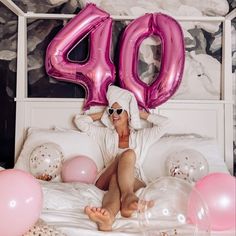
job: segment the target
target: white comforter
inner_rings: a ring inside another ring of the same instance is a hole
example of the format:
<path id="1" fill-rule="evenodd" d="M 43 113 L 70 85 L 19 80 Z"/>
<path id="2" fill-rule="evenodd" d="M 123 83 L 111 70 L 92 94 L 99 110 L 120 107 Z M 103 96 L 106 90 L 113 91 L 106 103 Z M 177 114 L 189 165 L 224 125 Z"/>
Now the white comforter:
<path id="1" fill-rule="evenodd" d="M 83 235 L 90 236 L 105 235 L 103 234 L 125 236 L 138 235 L 143 235 L 139 226 L 137 215 L 135 215 L 130 219 L 123 218 L 118 214 L 115 222 L 113 226 L 113 231 L 107 233 L 98 231 L 95 223 L 91 222 L 83 212 L 83 210 L 86 205 L 101 206 L 101 202 L 104 192 L 92 185 L 77 183 L 57 183 L 40 181 L 44 195 L 44 204 L 41 219 L 47 222 L 47 224 L 55 226 L 59 230 L 68 236 L 76 236 Z M 187 226 L 177 230 L 171 229 L 168 234 L 159 234 L 162 235 L 179 235 L 183 236 L 192 235 L 191 227 Z M 211 235 L 231 236 L 235 236 L 235 231 L 231 230 L 230 231 L 218 232 L 212 232 Z"/>

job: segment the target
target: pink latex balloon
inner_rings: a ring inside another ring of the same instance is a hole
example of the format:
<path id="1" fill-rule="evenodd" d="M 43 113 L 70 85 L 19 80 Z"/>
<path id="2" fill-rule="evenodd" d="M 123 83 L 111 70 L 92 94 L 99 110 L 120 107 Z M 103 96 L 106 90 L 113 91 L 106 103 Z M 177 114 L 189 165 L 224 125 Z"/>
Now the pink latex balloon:
<path id="1" fill-rule="evenodd" d="M 30 174 L 20 170 L 15 169 L 6 170 L 0 171 L 0 235 L 9 236 L 20 236 L 27 232 L 36 222 L 40 215 L 42 207 L 42 202 L 43 196 L 41 187 L 37 180 Z"/>
<path id="2" fill-rule="evenodd" d="M 139 106 L 146 109 L 150 108 L 154 108 L 167 101 L 175 92 L 179 86 L 182 78 L 185 58 L 184 37 L 180 26 L 176 20 L 166 15 L 158 13 L 153 14 L 146 14 L 143 16 L 138 18 L 130 23 L 126 28 L 122 36 L 120 49 L 119 66 L 119 76 L 121 87 L 132 91 L 136 96 Z M 138 53 L 140 45 L 144 39 L 153 35 L 161 38 L 162 52 L 160 73 L 156 78 L 151 85 L 148 85 L 139 78 L 137 67 Z"/>
<path id="3" fill-rule="evenodd" d="M 115 69 L 110 57 L 111 38 L 112 30 L 112 20 L 109 16 L 109 14 L 99 9 L 93 4 L 89 4 L 76 16 L 56 35 L 47 48 L 45 62 L 46 72 L 51 76 L 57 79 L 80 84 L 85 88 L 87 94 L 83 109 L 87 109 L 93 105 L 107 105 L 106 94 L 107 87 L 115 81 Z M 73 48 L 90 33 L 90 39 L 89 60 L 81 64 L 69 60 L 68 55 Z"/>
<path id="4" fill-rule="evenodd" d="M 97 174 L 97 167 L 95 163 L 91 158 L 84 156 L 78 156 L 71 159 L 66 160 L 63 164 L 62 168 L 61 175 L 63 182 L 81 182 L 90 184 L 94 182 L 96 178 Z"/>
<path id="5" fill-rule="evenodd" d="M 213 173 L 206 176 L 201 179 L 196 183 L 195 188 L 200 194 L 207 205 L 209 210 L 209 214 L 211 226 L 211 230 L 222 230 L 235 229 L 236 219 L 236 196 L 235 192 L 236 184 L 236 178 L 228 174 L 222 173 Z M 195 209 L 198 204 L 196 200 L 194 195 L 192 195 L 189 202 L 189 217 L 194 223 L 198 214 L 190 209 Z"/>

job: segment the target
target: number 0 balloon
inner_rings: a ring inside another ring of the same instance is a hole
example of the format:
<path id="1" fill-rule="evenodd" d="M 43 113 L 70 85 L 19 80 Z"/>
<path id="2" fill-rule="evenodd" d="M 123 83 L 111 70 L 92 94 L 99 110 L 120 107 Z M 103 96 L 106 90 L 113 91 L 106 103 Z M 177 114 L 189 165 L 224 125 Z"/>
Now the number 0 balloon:
<path id="1" fill-rule="evenodd" d="M 119 68 L 120 83 L 122 87 L 131 91 L 134 93 L 140 106 L 146 109 L 149 108 L 154 108 L 168 100 L 173 95 L 180 84 L 182 77 L 184 66 L 185 57 L 184 40 L 183 34 L 180 25 L 172 18 L 163 14 L 155 13 L 157 14 L 147 14 L 131 22 L 124 31 L 120 47 Z M 154 81 L 150 86 L 140 80 L 137 69 L 138 53 L 140 45 L 144 39 L 152 35 L 160 37 L 162 44 L 161 43 L 162 48 L 161 65 L 160 72 Z"/>

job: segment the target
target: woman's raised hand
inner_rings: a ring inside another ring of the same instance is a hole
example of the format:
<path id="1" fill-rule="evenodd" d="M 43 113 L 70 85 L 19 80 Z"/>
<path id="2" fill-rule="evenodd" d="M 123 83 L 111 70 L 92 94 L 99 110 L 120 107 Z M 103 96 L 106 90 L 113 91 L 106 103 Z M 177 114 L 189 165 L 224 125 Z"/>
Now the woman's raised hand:
<path id="1" fill-rule="evenodd" d="M 90 114 L 88 114 L 93 120 L 94 121 L 100 120 L 104 112 L 104 110 L 102 111 Z"/>
<path id="2" fill-rule="evenodd" d="M 148 118 L 149 114 L 149 113 L 143 110 L 140 110 L 139 112 L 140 118 L 146 120 Z"/>

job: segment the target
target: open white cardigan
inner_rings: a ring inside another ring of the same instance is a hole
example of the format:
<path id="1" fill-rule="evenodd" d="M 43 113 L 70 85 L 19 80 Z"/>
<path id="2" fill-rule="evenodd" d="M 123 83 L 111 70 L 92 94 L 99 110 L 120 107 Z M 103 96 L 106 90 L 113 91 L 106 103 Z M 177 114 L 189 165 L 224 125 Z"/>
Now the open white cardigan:
<path id="1" fill-rule="evenodd" d="M 135 169 L 139 172 L 138 174 L 143 182 L 147 183 L 147 179 L 143 170 L 142 165 L 145 159 L 145 157 L 150 146 L 160 138 L 167 130 L 169 126 L 170 122 L 168 118 L 160 115 L 154 114 L 149 114 L 147 121 L 151 123 L 152 127 L 136 130 L 132 129 L 130 133 L 129 140 L 129 148 L 134 150 L 136 157 L 136 162 Z M 95 140 L 98 144 L 101 150 L 104 162 L 106 168 L 114 159 L 117 155 L 119 150 L 118 146 L 119 142 L 118 134 L 115 129 L 113 129 L 96 125 L 90 116 L 86 115 L 76 115 L 74 122 L 79 130 L 86 133 Z"/>

